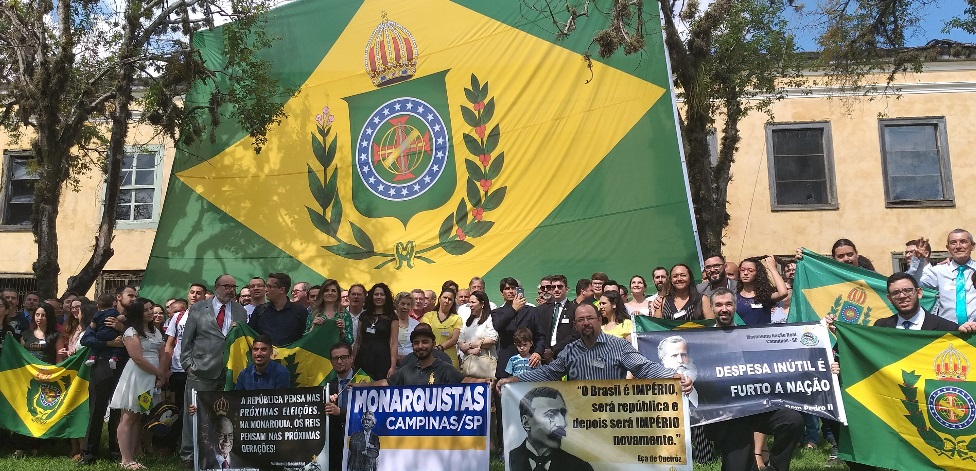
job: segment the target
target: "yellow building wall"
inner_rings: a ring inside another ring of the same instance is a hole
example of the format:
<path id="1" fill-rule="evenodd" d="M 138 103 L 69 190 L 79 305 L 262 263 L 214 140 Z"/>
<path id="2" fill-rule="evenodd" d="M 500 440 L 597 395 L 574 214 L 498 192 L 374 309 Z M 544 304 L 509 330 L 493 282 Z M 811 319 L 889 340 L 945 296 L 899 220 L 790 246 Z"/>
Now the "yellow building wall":
<path id="1" fill-rule="evenodd" d="M 728 205 L 731 220 L 724 237 L 726 257 L 733 261 L 761 254 L 792 254 L 797 247 L 804 246 L 817 252 L 829 254 L 832 245 L 838 238 L 847 238 L 855 243 L 860 254 L 870 258 L 880 273 L 892 273 L 891 253 L 902 251 L 907 240 L 923 237 L 929 238 L 935 251 L 944 250 L 946 234 L 957 226 L 976 231 L 976 184 L 976 167 L 971 160 L 976 147 L 976 132 L 972 128 L 976 113 L 976 62 L 933 63 L 927 71 L 899 76 L 897 87 L 903 87 L 900 95 L 873 99 L 826 98 L 815 90 L 811 96 L 794 96 L 773 105 L 774 123 L 828 121 L 830 125 L 838 210 L 771 211 L 766 140 L 767 115 L 752 113 L 740 126 L 742 139 L 732 171 Z M 936 208 L 886 208 L 879 125 L 879 117 L 888 118 L 944 117 L 945 121 L 955 206 Z"/>
<path id="2" fill-rule="evenodd" d="M 104 197 L 104 176 L 99 172 L 93 172 L 83 177 L 78 192 L 66 188 L 62 195 L 58 218 L 59 260 L 61 271 L 59 277 L 59 290 L 64 290 L 68 277 L 76 274 L 89 260 L 101 215 L 101 210 Z M 113 246 L 115 253 L 104 270 L 141 271 L 145 269 L 156 231 L 154 222 L 140 224 L 139 228 L 127 228 L 121 224 L 116 228 Z M 37 249 L 30 226 L 16 227 L 0 225 L 0 276 L 21 275 L 33 276 L 31 265 L 36 260 Z M 162 146 L 163 161 L 158 184 L 161 188 L 159 195 L 161 204 L 168 182 L 175 152 L 172 142 L 143 127 L 136 127 L 130 131 L 128 142 L 132 145 Z M 12 141 L 6 136 L 0 133 L 0 156 L 5 151 L 29 149 L 28 140 Z M 0 175 L 6 175 L 6 159 L 0 159 Z"/>

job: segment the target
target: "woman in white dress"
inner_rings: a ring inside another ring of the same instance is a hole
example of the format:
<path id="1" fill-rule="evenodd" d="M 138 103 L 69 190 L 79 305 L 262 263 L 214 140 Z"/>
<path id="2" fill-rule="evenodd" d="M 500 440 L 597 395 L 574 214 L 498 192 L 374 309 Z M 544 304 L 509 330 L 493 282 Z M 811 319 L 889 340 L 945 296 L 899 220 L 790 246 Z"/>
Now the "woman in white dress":
<path id="1" fill-rule="evenodd" d="M 152 304 L 144 303 L 141 299 L 133 302 L 126 308 L 127 328 L 123 335 L 123 342 L 130 357 L 122 373 L 117 387 L 109 404 L 110 408 L 123 410 L 117 433 L 122 460 L 121 465 L 124 469 L 134 470 L 145 469 L 143 465 L 135 461 L 134 457 L 136 446 L 139 440 L 139 432 L 142 416 L 148 413 L 152 407 L 154 389 L 164 384 L 165 380 L 164 372 L 160 367 L 160 353 L 163 343 L 161 332 L 153 325 Z"/>
<path id="2" fill-rule="evenodd" d="M 634 275 L 631 279 L 630 284 L 633 300 L 625 304 L 627 312 L 632 316 L 640 315 L 649 316 L 652 310 L 649 302 L 646 296 L 646 280 L 640 275 Z"/>

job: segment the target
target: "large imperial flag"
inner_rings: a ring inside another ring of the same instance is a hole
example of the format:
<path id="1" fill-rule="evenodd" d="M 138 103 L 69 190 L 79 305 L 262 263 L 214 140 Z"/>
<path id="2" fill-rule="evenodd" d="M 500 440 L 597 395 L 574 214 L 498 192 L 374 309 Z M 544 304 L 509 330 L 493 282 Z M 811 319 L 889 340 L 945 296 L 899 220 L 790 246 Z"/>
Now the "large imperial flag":
<path id="1" fill-rule="evenodd" d="M 471 276 L 485 276 L 490 294 L 500 277 L 515 276 L 528 284 L 550 273 L 563 273 L 573 280 L 601 270 L 622 277 L 681 262 L 697 267 L 699 256 L 676 122 L 675 107 L 656 2 L 646 2 L 640 18 L 647 40 L 642 51 L 599 58 L 593 38 L 608 20 L 595 12 L 579 19 L 571 36 L 557 39 L 551 13 L 521 0 L 430 0 L 400 1 L 300 0 L 272 10 L 267 32 L 280 40 L 263 52 L 283 85 L 300 89 L 283 106 L 288 117 L 270 130 L 267 145 L 257 154 L 248 135 L 225 118 L 213 140 L 205 139 L 177 153 L 142 292 L 153 298 L 170 297 L 195 281 L 209 282 L 222 272 L 236 275 L 240 283 L 275 270 L 317 284 L 326 276 L 347 284 L 385 281 L 396 291 L 436 287 L 449 277 L 464 285 Z M 223 61 L 223 39 L 220 28 L 195 36 L 208 61 Z M 187 96 L 188 106 L 205 99 L 206 89 L 197 86 Z"/>

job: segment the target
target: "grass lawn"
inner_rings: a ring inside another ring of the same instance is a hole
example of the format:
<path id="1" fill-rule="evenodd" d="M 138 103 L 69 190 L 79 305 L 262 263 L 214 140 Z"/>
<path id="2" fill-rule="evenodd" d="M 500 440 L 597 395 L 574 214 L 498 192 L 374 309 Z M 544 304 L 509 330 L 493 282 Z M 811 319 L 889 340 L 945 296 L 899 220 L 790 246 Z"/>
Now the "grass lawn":
<path id="1" fill-rule="evenodd" d="M 35 471 L 60 471 L 84 469 L 94 471 L 118 471 L 120 468 L 117 463 L 103 460 L 93 466 L 81 468 L 64 456 L 45 455 L 18 459 L 11 457 L 9 447 L 3 446 L 0 450 L 4 455 L 0 458 L 0 470 Z M 794 456 L 791 467 L 791 471 L 843 471 L 848 468 L 844 465 L 826 467 L 825 463 L 827 459 L 827 448 L 822 448 L 815 450 L 798 450 Z M 147 457 L 139 460 L 150 469 L 156 471 L 178 471 L 182 469 L 179 462 L 176 458 L 166 459 L 159 459 Z M 695 465 L 695 471 L 719 471 L 721 465 L 717 462 Z M 499 461 L 492 461 L 489 471 L 504 471 L 504 464 Z"/>

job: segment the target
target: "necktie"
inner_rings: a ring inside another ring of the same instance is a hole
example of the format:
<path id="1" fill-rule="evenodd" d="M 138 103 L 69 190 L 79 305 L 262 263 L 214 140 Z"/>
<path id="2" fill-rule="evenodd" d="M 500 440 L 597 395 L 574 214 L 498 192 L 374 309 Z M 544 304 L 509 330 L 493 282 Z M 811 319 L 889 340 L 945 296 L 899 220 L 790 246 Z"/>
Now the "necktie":
<path id="1" fill-rule="evenodd" d="M 222 469 L 226 469 L 224 470 L 230 469 L 229 466 L 229 462 L 226 460 L 224 460 L 222 464 Z"/>
<path id="2" fill-rule="evenodd" d="M 338 404 L 341 408 L 346 404 L 347 386 L 351 379 L 339 379 L 339 385 L 340 391 L 338 400 Z"/>
<path id="3" fill-rule="evenodd" d="M 550 341 L 550 346 L 554 346 L 557 340 L 556 337 L 556 332 L 558 328 L 558 324 L 560 319 L 560 315 L 562 306 L 562 303 L 555 303 L 554 308 L 554 312 L 552 322 Z"/>
<path id="4" fill-rule="evenodd" d="M 218 328 L 222 330 L 224 325 L 225 312 L 226 304 L 222 304 L 217 315 L 216 320 L 217 325 L 218 323 Z"/>
<path id="5" fill-rule="evenodd" d="M 535 464 L 532 471 L 548 471 L 546 465 L 551 461 L 551 456 L 545 456 L 541 457 L 530 453 L 530 458 Z"/>
<path id="6" fill-rule="evenodd" d="M 957 324 L 962 325 L 968 319 L 966 296 L 966 278 L 965 276 L 967 265 L 962 265 L 957 268 L 956 285 L 956 299 L 955 308 L 957 320 Z"/>
<path id="7" fill-rule="evenodd" d="M 905 320 L 907 321 L 903 321 L 902 324 L 904 330 L 910 330 L 910 329 L 913 324 L 911 321 Z"/>

